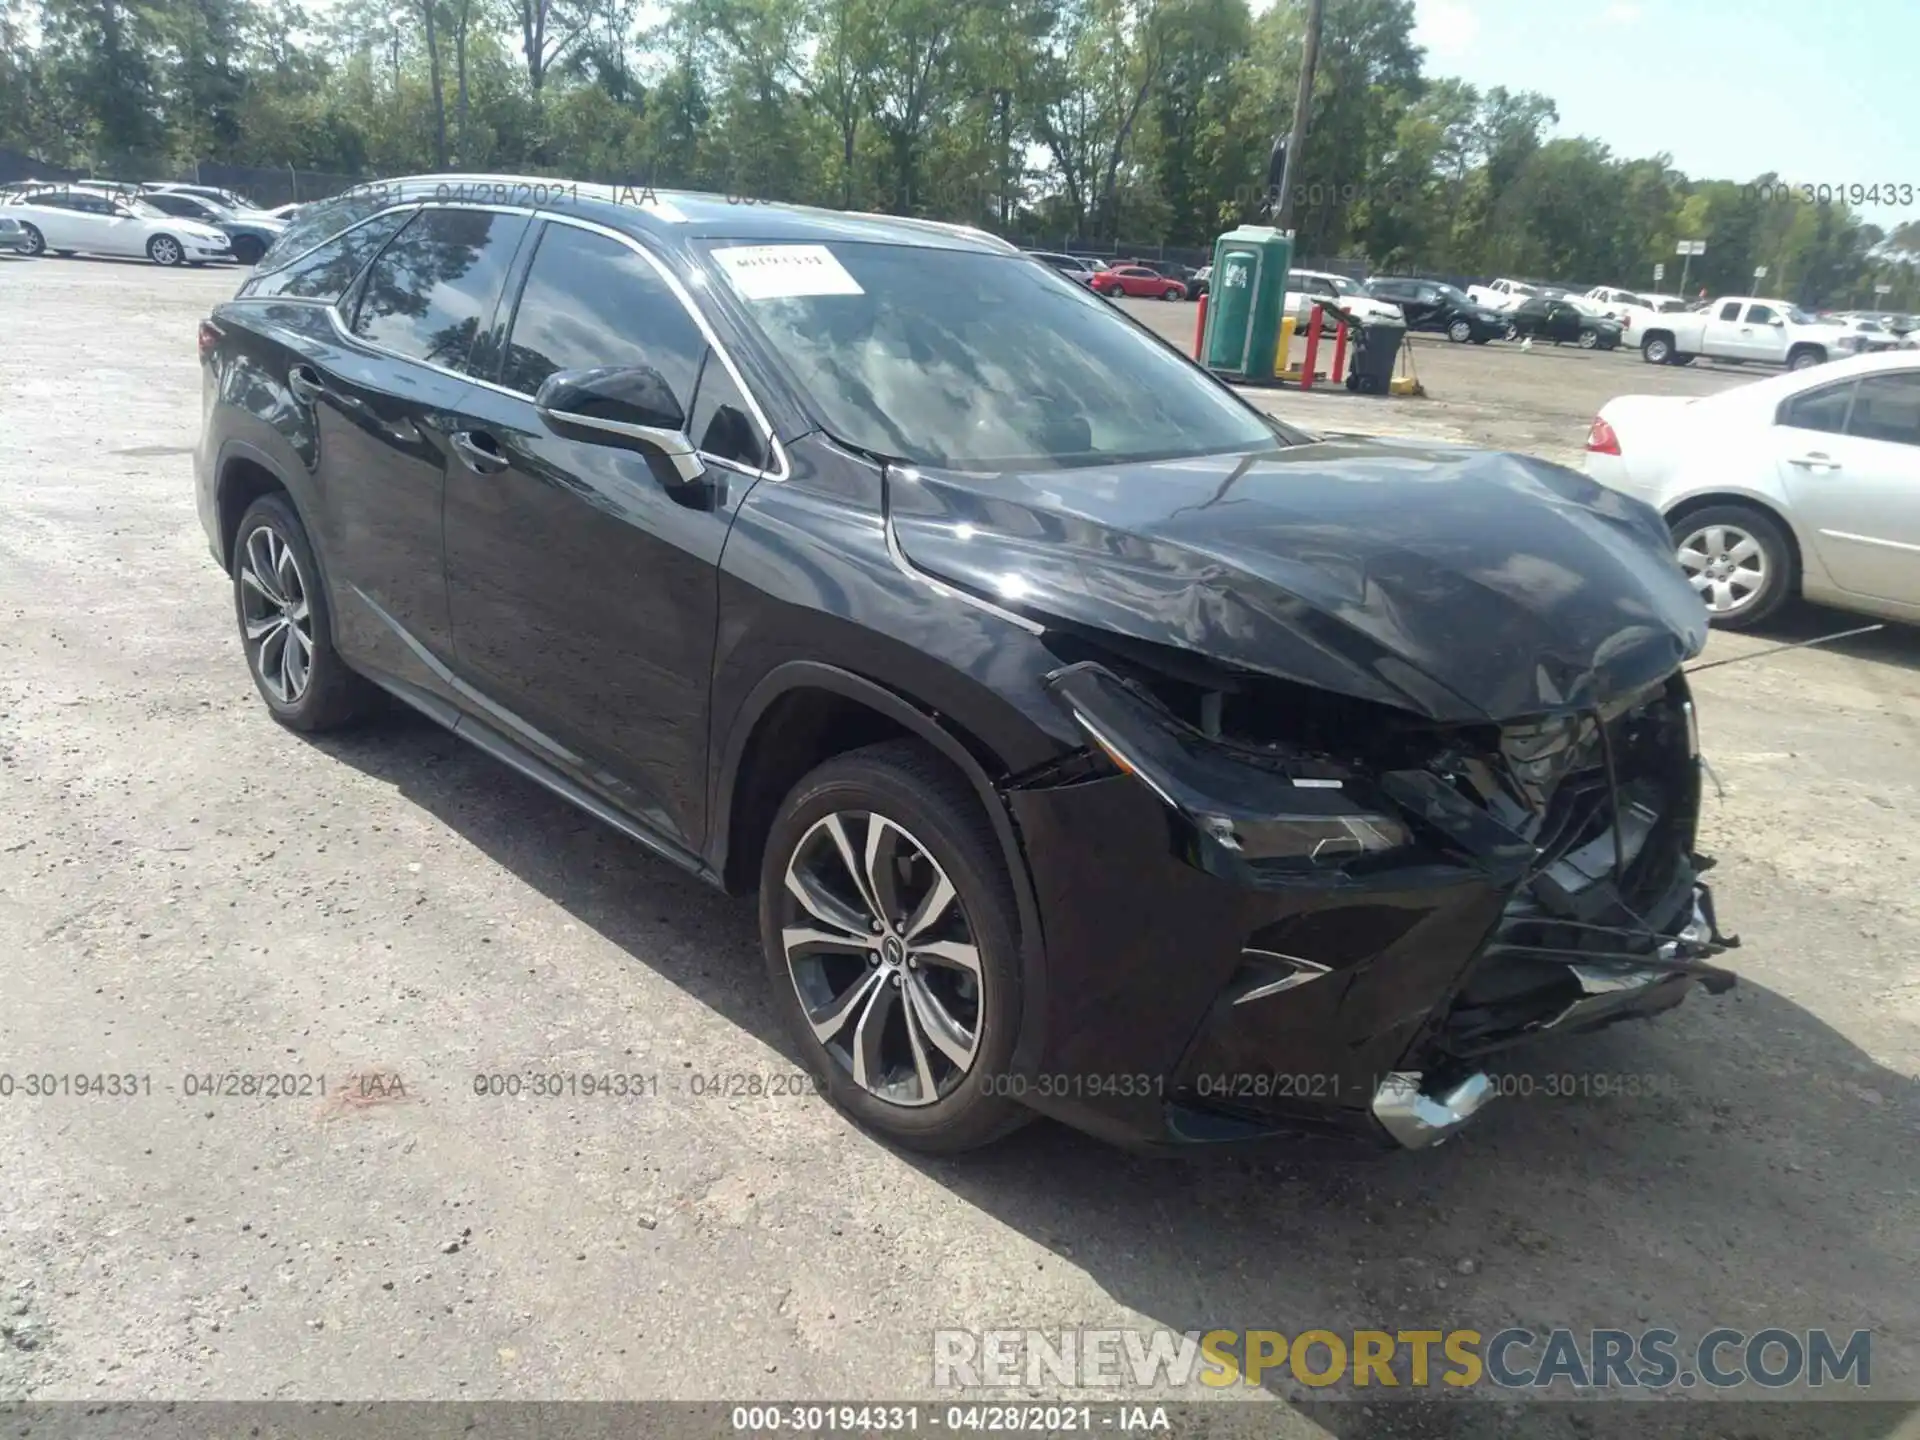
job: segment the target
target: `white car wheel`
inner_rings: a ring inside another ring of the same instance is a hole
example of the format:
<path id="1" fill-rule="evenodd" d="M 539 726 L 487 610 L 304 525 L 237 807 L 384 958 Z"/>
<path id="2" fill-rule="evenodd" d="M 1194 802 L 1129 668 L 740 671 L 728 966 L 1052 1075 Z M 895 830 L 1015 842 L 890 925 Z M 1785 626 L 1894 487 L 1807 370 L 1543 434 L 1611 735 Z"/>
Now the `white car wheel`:
<path id="1" fill-rule="evenodd" d="M 153 237 L 148 243 L 147 254 L 155 264 L 165 267 L 172 267 L 182 265 L 184 258 L 184 251 L 180 242 L 169 235 L 161 234 Z"/>

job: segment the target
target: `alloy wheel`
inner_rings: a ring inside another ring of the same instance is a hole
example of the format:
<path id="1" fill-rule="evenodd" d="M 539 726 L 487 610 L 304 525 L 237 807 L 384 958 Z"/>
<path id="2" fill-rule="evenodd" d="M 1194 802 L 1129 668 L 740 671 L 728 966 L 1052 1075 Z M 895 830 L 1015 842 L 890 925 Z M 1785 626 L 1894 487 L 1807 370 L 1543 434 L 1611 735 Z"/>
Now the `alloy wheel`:
<path id="1" fill-rule="evenodd" d="M 1595 348 L 1599 341 L 1598 332 L 1591 330 L 1581 330 L 1577 342 L 1579 348 L 1588 349 Z"/>
<path id="2" fill-rule="evenodd" d="M 248 534 L 241 554 L 240 571 L 243 637 L 257 674 L 270 695 L 284 706 L 298 703 L 310 680 L 314 649 L 313 621 L 307 585 L 291 547 L 272 527 L 263 524 Z"/>
<path id="3" fill-rule="evenodd" d="M 169 236 L 162 235 L 155 238 L 149 248 L 150 256 L 158 265 L 171 267 L 180 263 L 183 253 L 179 244 Z"/>
<path id="4" fill-rule="evenodd" d="M 1472 334 L 1471 324 L 1464 320 L 1455 320 L 1448 328 L 1449 339 L 1455 343 L 1464 343 L 1470 339 Z"/>
<path id="5" fill-rule="evenodd" d="M 781 942 L 797 997 L 815 1039 L 865 1092 L 905 1108 L 930 1105 L 952 1093 L 967 1077 L 981 1048 L 984 972 L 974 933 L 953 882 L 925 846 L 897 822 L 872 812 L 838 811 L 815 822 L 797 843 L 786 865 L 781 916 Z"/>
<path id="6" fill-rule="evenodd" d="M 1769 577 L 1768 558 L 1764 547 L 1754 536 L 1736 526 L 1722 523 L 1706 526 L 1686 536 L 1678 546 L 1677 559 L 1711 614 L 1722 616 L 1734 615 L 1747 608 L 1765 589 Z"/>
<path id="7" fill-rule="evenodd" d="M 34 226 L 27 224 L 23 226 L 27 244 L 25 253 L 31 257 L 37 257 L 45 253 L 47 248 L 42 233 Z"/>

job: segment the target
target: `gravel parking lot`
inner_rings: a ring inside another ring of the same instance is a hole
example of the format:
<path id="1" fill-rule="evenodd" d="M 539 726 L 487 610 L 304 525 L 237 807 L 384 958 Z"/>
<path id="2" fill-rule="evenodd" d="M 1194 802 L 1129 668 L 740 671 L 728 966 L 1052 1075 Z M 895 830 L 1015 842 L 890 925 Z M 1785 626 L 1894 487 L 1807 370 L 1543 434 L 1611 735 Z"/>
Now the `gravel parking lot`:
<path id="1" fill-rule="evenodd" d="M 148 1075 L 151 1087 L 122 1098 L 0 1098 L 0 1398 L 895 1398 L 931 1394 L 931 1330 L 1019 1326 L 1623 1328 L 1872 1329 L 1874 1394 L 1920 1400 L 1920 632 L 1898 630 L 1701 674 L 1702 737 L 1721 787 L 1704 825 L 1724 923 L 1745 935 L 1737 990 L 1537 1056 L 1472 1131 L 1438 1151 L 1353 1163 L 1289 1155 L 1142 1161 L 1043 1123 L 971 1161 L 915 1160 L 875 1144 L 814 1098 L 693 1096 L 688 1076 L 795 1074 L 766 997 L 752 916 L 425 722 L 402 719 L 314 744 L 273 725 L 248 682 L 229 599 L 193 515 L 190 455 L 200 424 L 194 322 L 237 284 L 234 272 L 0 257 L 0 1071 Z M 1263 402 L 1312 426 L 1442 434 L 1571 460 L 1598 403 L 1625 389 L 1719 389 L 1744 373 L 1647 368 L 1636 355 L 1420 344 L 1423 402 L 1272 393 Z M 1536 1410 L 1512 1399 L 1436 1406 L 1269 1405 L 1264 1434 L 1612 1434 L 1588 1406 Z M 680 1085 L 647 1101 L 476 1096 L 476 1073 L 529 1070 L 655 1073 Z M 1864 1405 L 1689 1408 L 1702 1435 L 1887 1434 Z M 187 1077 L 235 1072 L 357 1077 L 344 1100 L 187 1097 Z M 1654 1076 L 1651 1095 L 1547 1098 L 1558 1074 Z M 1715 638 L 1710 661 L 1848 623 L 1801 613 L 1770 638 Z M 1191 342 L 1191 307 L 1139 303 L 1145 313 Z"/>
<path id="2" fill-rule="evenodd" d="M 1254 392 L 1259 402 L 1312 428 L 1421 436 L 1520 451 L 1579 466 L 1589 424 L 1602 404 L 1623 392 L 1702 396 L 1778 371 L 1697 361 L 1692 367 L 1649 366 L 1635 349 L 1592 351 L 1540 341 L 1525 352 L 1515 343 L 1452 344 L 1442 335 L 1417 332 L 1413 337 L 1414 367 L 1428 393 L 1425 398 L 1352 396 L 1342 385 Z M 1131 315 L 1191 355 L 1197 323 L 1197 303 L 1125 299 L 1117 302 Z M 1327 369 L 1333 344 L 1330 336 L 1323 341 L 1317 368 Z M 1291 357 L 1297 365 L 1305 355 L 1305 337 L 1296 336 Z"/>

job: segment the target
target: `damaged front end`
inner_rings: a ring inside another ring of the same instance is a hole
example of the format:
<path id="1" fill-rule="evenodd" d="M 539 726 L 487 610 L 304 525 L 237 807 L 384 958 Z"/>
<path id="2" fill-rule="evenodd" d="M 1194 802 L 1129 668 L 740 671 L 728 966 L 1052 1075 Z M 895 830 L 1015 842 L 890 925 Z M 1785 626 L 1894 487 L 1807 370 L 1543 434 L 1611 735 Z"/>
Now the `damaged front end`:
<path id="1" fill-rule="evenodd" d="M 1445 1139 L 1495 1093 L 1485 1060 L 1498 1051 L 1669 1009 L 1696 983 L 1719 993 L 1736 978 L 1710 961 L 1737 942 L 1719 932 L 1695 837 L 1702 777 L 1691 701 L 1680 671 L 1603 705 L 1503 723 L 1443 724 L 1396 708 L 1206 663 L 1136 663 L 1107 637 L 1047 676 L 1046 690 L 1088 741 L 1086 752 L 1009 785 L 1043 899 L 1089 886 L 1100 898 L 1094 907 L 1050 907 L 1068 932 L 1048 934 L 1050 952 L 1088 957 L 1051 983 L 1052 1069 L 1108 1078 L 1130 1066 L 1160 1078 L 1148 1104 L 1088 1084 L 1041 1107 L 1117 1137 L 1151 1126 L 1172 1141 L 1224 1141 L 1283 1131 L 1366 1133 L 1415 1148 Z M 1172 954 L 1185 985 L 1147 984 L 1153 949 Z"/>

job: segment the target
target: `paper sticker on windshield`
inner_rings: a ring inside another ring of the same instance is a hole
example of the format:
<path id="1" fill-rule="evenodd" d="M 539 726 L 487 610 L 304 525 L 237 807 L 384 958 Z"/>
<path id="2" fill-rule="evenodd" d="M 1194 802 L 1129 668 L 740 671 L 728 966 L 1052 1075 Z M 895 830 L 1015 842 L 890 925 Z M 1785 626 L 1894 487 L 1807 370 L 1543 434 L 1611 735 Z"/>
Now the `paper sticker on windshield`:
<path id="1" fill-rule="evenodd" d="M 865 291 L 825 245 L 779 244 L 728 247 L 714 251 L 715 259 L 725 268 L 739 293 L 748 300 L 766 300 L 828 295 L 859 295 Z"/>

